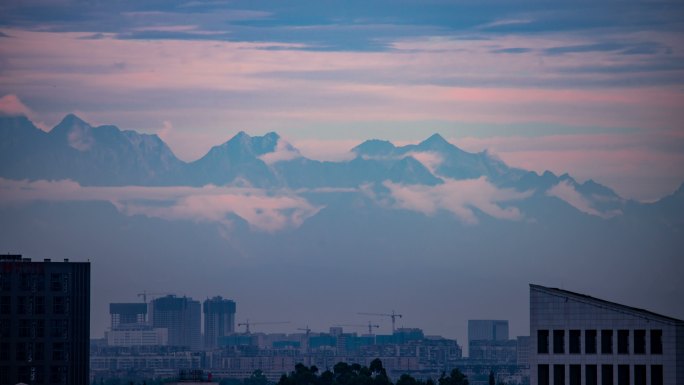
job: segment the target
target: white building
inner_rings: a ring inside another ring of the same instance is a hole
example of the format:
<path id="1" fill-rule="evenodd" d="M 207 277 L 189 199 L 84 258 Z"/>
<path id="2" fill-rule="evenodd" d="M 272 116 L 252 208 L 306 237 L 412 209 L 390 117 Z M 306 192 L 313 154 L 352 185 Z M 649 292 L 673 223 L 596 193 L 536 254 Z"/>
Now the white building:
<path id="1" fill-rule="evenodd" d="M 684 321 L 657 314 L 644 310 L 606 301 L 560 289 L 530 285 L 530 378 L 533 385 L 684 385 Z"/>
<path id="2" fill-rule="evenodd" d="M 138 346 L 164 346 L 168 345 L 168 330 L 165 328 L 144 328 L 141 327 L 137 328 L 112 330 L 105 332 L 105 337 L 109 346 L 123 346 L 127 347 Z"/>

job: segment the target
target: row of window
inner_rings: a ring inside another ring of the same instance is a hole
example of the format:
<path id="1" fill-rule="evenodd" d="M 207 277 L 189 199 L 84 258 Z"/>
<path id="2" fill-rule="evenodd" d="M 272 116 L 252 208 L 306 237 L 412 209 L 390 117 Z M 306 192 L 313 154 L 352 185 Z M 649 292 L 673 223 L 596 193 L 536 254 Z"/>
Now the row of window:
<path id="1" fill-rule="evenodd" d="M 16 310 L 17 314 L 45 314 L 46 308 L 46 298 L 42 296 L 18 296 L 16 303 Z M 57 296 L 52 298 L 52 314 L 66 314 L 69 312 L 70 298 L 67 296 Z M 10 296 L 0 296 L 0 315 L 10 314 L 12 309 L 12 301 Z"/>
<path id="2" fill-rule="evenodd" d="M 40 342 L 32 343 L 20 342 L 15 344 L 11 344 L 6 342 L 0 342 L 0 361 L 10 361 L 12 360 L 28 362 L 41 361 L 48 359 L 50 361 L 67 361 L 68 359 L 69 344 L 64 342 L 56 342 L 51 344 L 51 352 L 47 357 L 45 354 L 45 343 Z M 13 351 L 15 355 L 11 355 Z"/>
<path id="3" fill-rule="evenodd" d="M 39 320 L 21 319 L 17 321 L 18 337 L 21 338 L 44 338 L 46 335 L 46 320 Z M 68 338 L 69 324 L 69 320 L 65 319 L 53 319 L 55 320 L 50 320 L 47 326 L 49 327 L 48 336 L 52 338 Z M 0 338 L 10 338 L 12 329 L 10 326 L 10 320 L 6 319 L 0 319 Z"/>
<path id="4" fill-rule="evenodd" d="M 16 368 L 17 376 L 16 380 L 23 383 L 40 384 L 44 383 L 49 379 L 50 384 L 67 384 L 67 367 L 63 366 L 51 366 L 49 372 L 49 378 L 44 372 L 41 366 L 23 366 Z M 4 384 L 15 383 L 10 381 L 10 367 L 0 367 L 0 384 Z"/>
<path id="5" fill-rule="evenodd" d="M 26 273 L 21 273 L 18 280 L 19 286 L 19 290 L 24 291 L 40 291 L 45 289 L 46 276 L 44 274 Z M 70 278 L 71 278 L 69 274 L 59 273 L 50 273 L 48 282 L 50 291 L 68 291 Z M 10 274 L 0 274 L 0 291 L 10 291 L 12 282 Z"/>
<path id="6" fill-rule="evenodd" d="M 647 354 L 646 344 L 647 330 L 639 329 L 631 331 L 626 330 L 617 330 L 617 354 Z M 584 330 L 584 339 L 582 339 L 582 330 L 568 330 L 568 347 L 567 352 L 570 354 L 582 354 L 582 345 L 584 345 L 584 354 L 598 354 L 598 330 Z M 614 330 L 600 330 L 600 354 L 614 354 L 613 338 L 614 334 Z M 537 354 L 550 354 L 550 330 L 537 330 Z M 553 354 L 566 354 L 566 330 L 553 330 Z M 650 354 L 656 354 L 658 355 L 663 353 L 662 339 L 662 330 L 656 329 L 650 330 Z M 632 348 L 630 352 L 630 339 L 632 343 Z"/>
<path id="7" fill-rule="evenodd" d="M 647 385 L 647 365 L 617 365 L 617 379 L 614 375 L 614 365 L 584 365 L 584 377 L 582 374 L 582 365 L 568 365 L 567 385 Z M 566 365 L 548 365 L 544 364 L 537 367 L 538 385 L 566 385 Z M 664 385 L 663 369 L 663 365 L 650 365 L 650 385 Z M 554 373 L 549 373 L 552 367 Z M 599 368 L 600 370 L 600 383 L 599 380 Z"/>

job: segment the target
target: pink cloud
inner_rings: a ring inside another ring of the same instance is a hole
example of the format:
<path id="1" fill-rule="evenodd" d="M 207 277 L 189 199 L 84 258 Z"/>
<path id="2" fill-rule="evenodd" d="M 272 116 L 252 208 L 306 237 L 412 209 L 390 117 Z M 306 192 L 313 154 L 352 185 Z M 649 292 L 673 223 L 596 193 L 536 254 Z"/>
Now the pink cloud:
<path id="1" fill-rule="evenodd" d="M 410 152 L 405 155 L 412 157 L 420 162 L 424 166 L 433 174 L 436 174 L 436 169 L 442 164 L 444 160 L 438 153 L 432 152 Z"/>
<path id="2" fill-rule="evenodd" d="M 527 198 L 532 192 L 519 192 L 509 189 L 498 189 L 483 177 L 478 179 L 464 180 L 456 180 L 446 179 L 444 184 L 433 186 L 395 184 L 388 181 L 383 184 L 390 190 L 394 203 L 389 203 L 392 207 L 420 212 L 426 215 L 433 215 L 441 209 L 452 213 L 465 223 L 474 224 L 478 222 L 474 209 L 477 209 L 494 218 L 510 220 L 520 220 L 524 217 L 517 207 L 504 207 L 499 204 Z"/>
<path id="3" fill-rule="evenodd" d="M 22 103 L 20 99 L 16 95 L 8 94 L 0 97 L 0 115 L 11 116 L 24 116 L 28 117 L 31 113 L 28 107 Z"/>
<path id="4" fill-rule="evenodd" d="M 579 210 L 588 214 L 605 218 L 609 218 L 619 214 L 619 212 L 604 213 L 594 208 L 592 203 L 578 192 L 571 183 L 567 181 L 562 181 L 547 191 L 547 195 L 559 198 Z"/>
<path id="5" fill-rule="evenodd" d="M 291 160 L 302 156 L 297 149 L 291 146 L 288 142 L 281 138 L 279 138 L 275 149 L 273 152 L 267 153 L 259 157 L 263 161 L 267 164 L 270 165 L 278 162 Z"/>
<path id="6" fill-rule="evenodd" d="M 201 222 L 219 223 L 228 229 L 233 225 L 229 215 L 234 214 L 247 221 L 251 228 L 257 231 L 276 232 L 287 228 L 298 227 L 308 218 L 316 214 L 321 208 L 312 205 L 304 199 L 289 192 L 283 191 L 278 194 L 268 194 L 264 191 L 250 188 L 222 187 L 208 185 L 203 187 L 145 187 L 139 186 L 105 187 L 82 186 L 75 182 L 67 180 L 55 181 L 15 181 L 0 178 L 1 204 L 22 204 L 35 201 L 108 201 L 115 205 L 119 211 L 127 215 L 142 215 L 174 220 L 180 219 Z M 145 201 L 171 203 L 163 206 L 141 203 Z"/>
<path id="7" fill-rule="evenodd" d="M 299 151 L 302 155 L 308 158 L 323 161 L 343 161 L 353 159 L 356 155 L 349 150 L 361 143 L 357 140 L 348 140 L 344 139 L 336 140 L 304 139 L 297 139 L 293 140 L 293 144 Z"/>

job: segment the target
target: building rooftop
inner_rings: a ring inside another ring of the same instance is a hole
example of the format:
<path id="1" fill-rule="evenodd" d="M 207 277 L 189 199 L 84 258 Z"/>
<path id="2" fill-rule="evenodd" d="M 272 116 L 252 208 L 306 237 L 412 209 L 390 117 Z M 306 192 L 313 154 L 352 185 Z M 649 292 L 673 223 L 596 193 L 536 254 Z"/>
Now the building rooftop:
<path id="1" fill-rule="evenodd" d="M 673 323 L 679 323 L 684 324 L 683 320 L 678 319 L 649 311 L 644 309 L 629 306 L 609 301 L 562 289 L 546 287 L 540 285 L 530 284 L 530 289 L 544 292 L 548 294 L 568 298 L 596 306 L 616 311 L 624 312 L 632 315 L 645 318 L 656 319 L 664 322 Z"/>

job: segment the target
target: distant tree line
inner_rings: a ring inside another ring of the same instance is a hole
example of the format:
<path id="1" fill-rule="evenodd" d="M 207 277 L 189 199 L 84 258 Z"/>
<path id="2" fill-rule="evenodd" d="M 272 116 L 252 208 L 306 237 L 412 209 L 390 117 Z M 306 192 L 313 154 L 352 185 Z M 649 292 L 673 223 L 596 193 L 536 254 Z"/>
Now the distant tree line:
<path id="1" fill-rule="evenodd" d="M 319 369 L 315 366 L 308 367 L 300 363 L 295 366 L 295 370 L 287 374 L 282 375 L 277 385 L 469 385 L 467 378 L 459 369 L 453 369 L 449 375 L 443 374 L 435 381 L 431 379 L 425 381 L 415 378 L 408 374 L 402 374 L 395 384 L 389 379 L 380 359 L 375 358 L 368 367 L 357 364 L 349 364 L 341 361 L 334 366 L 332 371 L 326 370 L 319 374 Z M 265 384 L 250 383 L 244 385 L 265 385 Z"/>
<path id="2" fill-rule="evenodd" d="M 332 371 L 326 370 L 322 372 L 315 366 L 308 367 L 300 363 L 295 366 L 294 371 L 282 375 L 276 385 L 469 385 L 468 378 L 458 369 L 453 369 L 448 375 L 444 373 L 435 381 L 431 379 L 424 380 L 416 379 L 408 374 L 402 374 L 395 383 L 390 380 L 380 359 L 375 358 L 368 367 L 356 363 L 352 364 L 340 362 L 333 366 Z M 93 385 L 161 385 L 176 381 L 169 379 L 149 379 L 145 380 L 124 378 L 104 379 L 93 381 Z M 241 379 L 234 379 L 228 378 L 220 380 L 220 385 L 269 385 L 269 381 L 262 371 L 256 369 L 249 378 Z M 490 373 L 490 385 L 493 377 Z"/>

